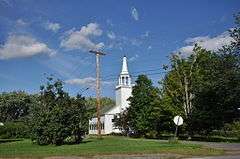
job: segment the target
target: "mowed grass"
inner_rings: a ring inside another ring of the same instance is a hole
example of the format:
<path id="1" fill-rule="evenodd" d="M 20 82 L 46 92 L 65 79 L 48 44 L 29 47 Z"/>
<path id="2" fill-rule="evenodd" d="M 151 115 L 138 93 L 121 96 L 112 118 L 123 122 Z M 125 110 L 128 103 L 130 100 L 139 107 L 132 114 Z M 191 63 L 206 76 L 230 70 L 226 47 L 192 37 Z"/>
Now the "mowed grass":
<path id="1" fill-rule="evenodd" d="M 189 144 L 180 144 L 182 143 L 175 144 L 171 144 L 167 142 L 162 142 L 155 140 L 139 139 L 135 139 L 124 137 L 115 137 L 109 136 L 102 139 L 98 139 L 94 137 L 89 138 L 84 140 L 83 143 L 76 145 L 69 145 L 55 146 L 53 145 L 41 146 L 34 144 L 29 140 L 18 141 L 14 142 L 4 143 L 0 144 L 0 157 L 10 157 L 33 158 L 40 158 L 50 156 L 91 156 L 100 155 L 123 154 L 136 154 L 170 153 L 186 155 L 218 155 L 223 154 L 223 151 L 210 148 L 206 148 L 199 145 Z"/>

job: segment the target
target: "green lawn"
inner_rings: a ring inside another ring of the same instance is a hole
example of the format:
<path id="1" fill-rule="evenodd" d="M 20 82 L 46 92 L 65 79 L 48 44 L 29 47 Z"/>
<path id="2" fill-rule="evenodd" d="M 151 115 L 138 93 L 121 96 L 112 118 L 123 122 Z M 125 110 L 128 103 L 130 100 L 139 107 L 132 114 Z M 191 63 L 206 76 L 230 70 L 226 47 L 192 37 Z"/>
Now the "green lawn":
<path id="1" fill-rule="evenodd" d="M 223 154 L 223 151 L 209 148 L 205 148 L 199 145 L 187 144 L 172 144 L 160 142 L 156 140 L 139 139 L 135 139 L 123 137 L 113 137 L 104 137 L 103 139 L 99 140 L 93 137 L 84 140 L 84 143 L 77 145 L 70 145 L 56 146 L 52 145 L 44 146 L 39 146 L 34 144 L 29 140 L 18 141 L 0 144 L 0 157 L 11 157 L 34 158 L 39 158 L 49 156 L 92 156 L 97 155 L 120 154 L 135 154 L 158 153 L 172 153 L 186 155 L 216 155 Z"/>

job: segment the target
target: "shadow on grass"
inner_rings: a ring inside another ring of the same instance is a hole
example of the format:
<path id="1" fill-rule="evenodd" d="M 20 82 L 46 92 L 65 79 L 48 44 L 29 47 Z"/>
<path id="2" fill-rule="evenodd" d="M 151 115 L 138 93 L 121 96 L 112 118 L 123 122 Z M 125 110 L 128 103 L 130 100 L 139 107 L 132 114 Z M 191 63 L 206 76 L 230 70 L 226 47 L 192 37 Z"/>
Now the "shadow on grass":
<path id="1" fill-rule="evenodd" d="M 0 139 L 0 144 L 9 142 L 22 141 L 24 139 Z"/>
<path id="2" fill-rule="evenodd" d="M 84 144 L 92 142 L 93 141 L 86 140 L 88 141 L 81 141 L 80 143 L 70 142 L 65 143 L 62 145 L 73 145 Z"/>

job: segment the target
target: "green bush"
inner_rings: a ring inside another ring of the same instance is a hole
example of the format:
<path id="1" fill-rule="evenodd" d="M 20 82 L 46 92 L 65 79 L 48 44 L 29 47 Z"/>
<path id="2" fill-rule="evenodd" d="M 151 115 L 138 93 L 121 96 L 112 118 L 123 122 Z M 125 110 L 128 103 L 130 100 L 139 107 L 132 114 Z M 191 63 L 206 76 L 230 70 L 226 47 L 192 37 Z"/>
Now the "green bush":
<path id="1" fill-rule="evenodd" d="M 158 137 L 157 136 L 158 132 L 154 130 L 152 131 L 151 131 L 145 134 L 145 137 L 150 139 L 154 139 Z"/>
<path id="2" fill-rule="evenodd" d="M 240 141 L 240 121 L 234 121 L 234 122 L 226 124 L 225 125 L 223 129 L 222 128 L 222 132 L 224 132 L 227 137 L 235 137 L 239 139 Z"/>
<path id="3" fill-rule="evenodd" d="M 4 126 L 1 126 L 0 129 L 0 138 L 2 139 L 19 138 L 28 138 L 30 136 L 29 133 L 29 129 L 27 125 L 22 122 L 8 122 L 4 123 Z"/>
<path id="4" fill-rule="evenodd" d="M 41 145 L 46 145 L 50 144 L 61 145 L 70 142 L 70 143 L 74 141 L 75 144 L 79 144 L 82 141 L 83 137 L 88 130 L 88 123 L 90 115 L 86 105 L 86 100 L 80 94 L 75 97 L 70 97 L 67 92 L 63 91 L 63 82 L 59 80 L 55 80 L 49 76 L 46 86 L 41 86 L 40 93 L 38 98 L 39 102 L 32 109 L 32 117 L 29 124 L 31 125 L 31 138 L 34 143 Z M 73 141 L 71 137 L 73 137 Z"/>

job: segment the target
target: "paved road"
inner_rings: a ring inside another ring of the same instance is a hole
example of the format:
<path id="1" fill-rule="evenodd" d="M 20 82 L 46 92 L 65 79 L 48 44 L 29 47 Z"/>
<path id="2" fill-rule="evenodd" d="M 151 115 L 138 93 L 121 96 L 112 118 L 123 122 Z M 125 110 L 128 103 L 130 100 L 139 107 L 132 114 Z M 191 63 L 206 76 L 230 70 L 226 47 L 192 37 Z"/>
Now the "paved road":
<path id="1" fill-rule="evenodd" d="M 219 148 L 223 149 L 227 151 L 239 151 L 239 155 L 240 153 L 240 143 L 222 143 L 210 142 L 206 142 L 190 141 L 183 141 L 183 143 L 189 143 L 200 144 L 208 147 L 215 148 Z"/>
<path id="2" fill-rule="evenodd" d="M 240 159 L 240 156 L 238 155 L 236 156 L 223 156 L 213 157 L 209 157 L 195 158 L 185 158 L 188 159 Z"/>
<path id="3" fill-rule="evenodd" d="M 218 148 L 222 149 L 226 151 L 226 155 L 224 156 L 207 157 L 200 157 L 190 158 L 193 159 L 240 159 L 240 143 L 221 143 L 209 142 L 205 142 L 189 141 L 183 141 L 183 143 L 190 143 L 199 144 L 209 147 L 214 148 Z"/>

